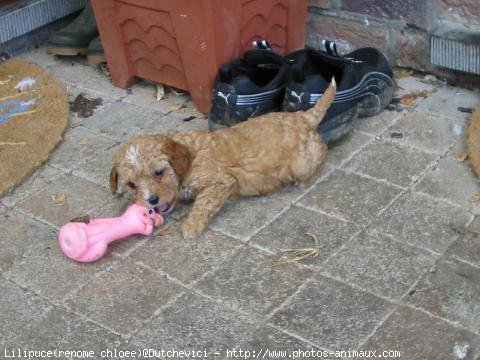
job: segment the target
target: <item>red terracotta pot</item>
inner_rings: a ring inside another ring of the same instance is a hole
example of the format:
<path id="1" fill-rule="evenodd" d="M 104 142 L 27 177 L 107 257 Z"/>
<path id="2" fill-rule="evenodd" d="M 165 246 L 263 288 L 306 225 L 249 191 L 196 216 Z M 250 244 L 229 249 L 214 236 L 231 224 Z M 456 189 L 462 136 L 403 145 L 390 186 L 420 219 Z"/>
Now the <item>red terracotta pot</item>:
<path id="1" fill-rule="evenodd" d="M 92 0 L 95 15 L 112 79 L 114 85 L 124 88 L 129 86 L 138 78 L 148 79 L 188 91 L 198 109 L 204 113 L 209 111 L 213 81 L 219 67 L 249 49 L 253 40 L 268 39 L 275 51 L 285 54 L 304 46 L 307 14 L 307 0 Z"/>

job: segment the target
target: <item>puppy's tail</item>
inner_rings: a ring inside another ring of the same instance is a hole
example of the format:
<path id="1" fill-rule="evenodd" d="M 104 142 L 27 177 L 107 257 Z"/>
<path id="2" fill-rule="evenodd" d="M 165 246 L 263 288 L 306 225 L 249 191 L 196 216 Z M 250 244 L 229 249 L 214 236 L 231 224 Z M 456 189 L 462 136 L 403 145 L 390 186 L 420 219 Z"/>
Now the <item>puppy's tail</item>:
<path id="1" fill-rule="evenodd" d="M 312 127 L 312 128 L 316 128 L 320 124 L 324 117 L 328 109 L 333 101 L 335 97 L 336 91 L 336 82 L 333 76 L 331 82 L 331 83 L 320 98 L 312 108 L 305 112 L 304 112 L 303 116 Z"/>

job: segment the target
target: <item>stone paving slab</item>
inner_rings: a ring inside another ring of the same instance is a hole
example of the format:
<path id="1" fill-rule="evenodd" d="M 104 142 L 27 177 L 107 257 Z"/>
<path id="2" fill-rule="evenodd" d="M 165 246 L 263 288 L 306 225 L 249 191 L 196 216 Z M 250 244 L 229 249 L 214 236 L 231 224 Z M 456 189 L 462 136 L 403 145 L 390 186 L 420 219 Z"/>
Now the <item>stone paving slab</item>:
<path id="1" fill-rule="evenodd" d="M 450 157 L 446 157 L 438 162 L 437 166 L 427 173 L 414 187 L 414 191 L 421 192 L 434 197 L 447 200 L 462 207 L 467 211 L 474 213 L 480 213 L 480 203 L 477 198 L 480 192 L 480 183 L 478 179 L 473 173 L 467 162 L 460 162 L 456 159 Z"/>
<path id="2" fill-rule="evenodd" d="M 116 140 L 124 140 L 133 136 L 147 134 L 165 133 L 176 130 L 188 131 L 193 130 L 207 130 L 207 124 L 205 120 L 196 118 L 189 121 L 183 121 L 184 118 L 178 114 L 165 114 L 161 108 L 157 109 L 144 107 L 139 106 L 122 101 L 109 104 L 106 108 L 90 117 L 82 120 L 81 124 L 94 132 L 104 135 Z"/>
<path id="3" fill-rule="evenodd" d="M 423 112 L 416 111 L 408 113 L 397 121 L 394 125 L 389 128 L 387 132 L 401 134 L 402 138 L 392 138 L 393 141 L 403 144 L 409 145 L 420 150 L 440 155 L 446 153 L 453 144 L 460 138 L 465 126 L 465 120 L 458 117 L 450 118 L 440 115 L 436 115 Z"/>
<path id="4" fill-rule="evenodd" d="M 96 113 L 90 117 L 83 119 L 82 125 L 94 132 L 118 140 L 124 140 L 132 136 L 150 133 L 146 125 L 152 117 L 160 118 L 165 115 L 161 112 L 141 107 L 124 102 L 115 102 L 110 104 L 101 111 Z"/>
<path id="5" fill-rule="evenodd" d="M 385 234 L 401 242 L 427 249 L 437 253 L 443 253 L 459 234 L 464 231 L 472 216 L 461 209 L 423 195 L 409 192 L 395 201 L 388 209 L 378 216 L 368 229 L 374 233 L 378 233 Z"/>
<path id="6" fill-rule="evenodd" d="M 110 170 L 113 166 L 115 154 L 118 151 L 119 145 L 107 149 L 99 153 L 95 158 L 80 165 L 73 169 L 72 172 L 73 175 L 90 181 L 100 185 L 109 189 Z"/>
<path id="7" fill-rule="evenodd" d="M 266 196 L 258 197 L 245 198 L 226 203 L 219 214 L 214 218 L 210 224 L 210 228 L 214 230 L 244 241 L 248 241 L 252 235 L 256 233 L 268 223 L 281 213 L 286 210 L 306 191 L 305 187 L 290 185 L 275 193 Z"/>
<path id="8" fill-rule="evenodd" d="M 347 161 L 356 153 L 365 146 L 372 140 L 372 136 L 358 131 L 352 131 L 347 137 L 338 144 L 330 148 L 327 154 L 327 159 L 326 164 L 335 167 L 340 167 Z"/>
<path id="9" fill-rule="evenodd" d="M 116 144 L 115 142 L 105 137 L 96 134 L 83 127 L 77 127 L 67 132 L 63 140 L 52 153 L 48 162 L 48 164 L 55 168 L 63 170 L 68 172 L 76 166 L 96 157 L 100 153 Z"/>
<path id="10" fill-rule="evenodd" d="M 387 129 L 391 126 L 397 121 L 405 114 L 405 110 L 400 111 L 393 110 L 395 111 L 384 111 L 377 115 L 373 117 L 367 118 L 360 118 L 358 122 L 354 125 L 354 130 L 363 132 L 372 135 L 376 136 L 381 134 L 385 132 L 388 133 Z"/>
<path id="11" fill-rule="evenodd" d="M 384 351 L 400 351 L 400 358 L 405 358 L 411 360 L 418 360 L 431 359 L 440 360 L 463 359 L 476 359 L 480 352 L 480 337 L 468 331 L 454 327 L 446 321 L 432 317 L 420 311 L 406 307 L 401 307 L 387 319 L 387 321 L 378 328 L 370 339 L 362 346 L 361 350 L 368 351 L 376 351 L 376 356 L 380 355 Z M 462 353 L 466 356 L 461 357 Z M 461 354 L 457 357 L 455 354 Z"/>
<path id="12" fill-rule="evenodd" d="M 192 108 L 182 108 L 178 110 L 167 114 L 163 117 L 151 117 L 146 125 L 149 133 L 159 133 L 164 134 L 173 131 L 208 131 L 208 124 L 206 119 Z"/>
<path id="13" fill-rule="evenodd" d="M 58 244 L 57 233 L 55 232 L 41 243 L 12 265 L 3 275 L 7 278 L 23 287 L 30 289 L 40 296 L 55 304 L 61 304 L 64 299 L 74 292 L 81 286 L 93 279 L 97 277 L 99 273 L 115 264 L 115 260 L 108 254 L 100 260 L 91 264 L 84 264 L 73 261 L 65 256 L 59 248 Z"/>
<path id="14" fill-rule="evenodd" d="M 29 195 L 38 190 L 42 189 L 52 183 L 52 181 L 64 174 L 64 172 L 47 165 L 44 165 L 37 170 L 29 177 L 25 181 L 2 197 L 0 198 L 0 202 L 9 207 L 16 205 L 19 201 L 25 199 Z"/>
<path id="15" fill-rule="evenodd" d="M 480 216 L 478 215 L 476 216 L 475 216 L 473 220 L 469 223 L 468 230 L 472 232 L 479 233 L 480 233 Z"/>
<path id="16" fill-rule="evenodd" d="M 480 268 L 476 268 L 457 260 L 449 259 L 438 263 L 436 268 L 424 276 L 414 288 L 415 292 L 406 299 L 406 302 L 418 308 L 420 308 L 434 315 L 439 316 L 460 324 L 466 328 L 479 334 L 480 332 L 480 314 L 478 310 L 480 306 Z"/>
<path id="17" fill-rule="evenodd" d="M 320 347 L 331 350 L 342 350 L 356 348 L 394 309 L 395 305 L 368 293 L 353 288 L 338 281 L 319 276 L 315 281 L 311 281 L 294 296 L 285 307 L 276 313 L 271 320 L 272 324 L 304 338 Z"/>
<path id="18" fill-rule="evenodd" d="M 21 54 L 21 58 L 28 61 L 38 64 L 44 68 L 48 68 L 49 66 L 54 65 L 58 63 L 57 57 L 50 55 L 52 54 L 47 54 L 47 45 L 41 45 L 33 49 L 28 49 L 23 53 Z"/>
<path id="19" fill-rule="evenodd" d="M 121 337 L 104 328 L 73 313 L 67 311 L 61 308 L 53 308 L 47 312 L 39 319 L 32 322 L 25 327 L 20 335 L 15 340 L 16 347 L 21 346 L 31 350 L 38 349 L 56 349 L 65 351 L 69 350 L 94 352 L 96 358 L 101 358 L 101 352 L 110 349 L 120 348 L 124 343 Z M 65 355 L 59 358 L 67 358 Z"/>
<path id="20" fill-rule="evenodd" d="M 2 229 L 0 235 L 0 247 L 2 250 L 0 253 L 0 271 L 5 271 L 15 262 L 25 256 L 29 249 L 49 240 L 48 239 L 57 235 L 55 229 L 16 211 L 12 210 L 6 210 L 0 209 L 0 228 Z"/>
<path id="21" fill-rule="evenodd" d="M 37 296 L 31 291 L 22 289 L 15 284 L 0 276 L 0 292 L 2 295 L 0 298 L 0 306 L 2 310 L 0 313 L 0 339 L 13 340 L 7 345 L 15 345 L 15 338 L 21 334 L 25 326 L 39 318 L 50 309 L 50 305 L 44 300 Z"/>
<path id="22" fill-rule="evenodd" d="M 214 272 L 208 275 L 195 284 L 195 288 L 213 298 L 220 300 L 229 306 L 243 312 L 258 315 L 266 315 L 282 304 L 291 295 L 312 275 L 308 269 L 301 269 L 291 264 L 280 263 L 270 256 L 249 247 L 243 247 L 233 257 L 229 258 Z"/>
<path id="23" fill-rule="evenodd" d="M 479 94 L 465 89 L 446 87 L 442 87 L 428 97 L 417 106 L 416 111 L 435 114 L 443 116 L 447 116 L 453 119 L 468 119 L 469 114 L 459 111 L 457 107 L 474 108 L 480 104 Z"/>
<path id="24" fill-rule="evenodd" d="M 98 185 L 71 175 L 66 174 L 53 181 L 45 188 L 33 194 L 22 201 L 18 205 L 21 210 L 30 214 L 35 217 L 42 219 L 54 225 L 59 227 L 72 219 L 85 215 L 110 200 L 111 196 L 110 191 Z M 54 200 L 57 199 L 57 204 Z M 63 195 L 65 197 L 63 202 Z"/>
<path id="25" fill-rule="evenodd" d="M 376 238 L 363 233 L 341 248 L 339 252 L 328 260 L 322 268 L 322 272 L 356 285 L 381 296 L 385 296 L 393 299 L 399 300 L 420 277 L 431 268 L 436 259 L 431 253 L 400 244 L 385 237 Z"/>
<path id="26" fill-rule="evenodd" d="M 168 229 L 165 235 L 160 234 L 150 238 L 131 255 L 131 259 L 142 263 L 153 269 L 159 270 L 163 272 L 185 284 L 189 284 L 199 279 L 202 275 L 213 267 L 220 264 L 220 262 L 231 255 L 240 245 L 240 243 L 224 235 L 219 234 L 212 231 L 208 231 L 198 239 L 190 240 L 183 240 L 180 235 L 179 231 L 172 230 L 170 235 Z"/>
<path id="27" fill-rule="evenodd" d="M 205 350 L 209 355 L 221 358 L 226 358 L 226 349 L 232 350 L 239 344 L 249 337 L 258 326 L 252 318 L 234 311 L 212 300 L 191 293 L 187 293 L 171 305 L 167 307 L 136 334 L 130 343 L 143 347 L 151 347 L 161 349 L 194 349 Z"/>
<path id="28" fill-rule="evenodd" d="M 299 205 L 313 209 L 317 209 L 324 212 L 356 223 L 360 225 L 365 226 L 373 220 L 375 216 L 400 194 L 402 190 L 400 188 L 384 182 L 380 182 L 352 173 L 336 170 L 329 176 L 318 184 L 299 201 Z"/>
<path id="29" fill-rule="evenodd" d="M 65 57 L 59 56 L 54 63 L 46 68 L 46 72 L 54 76 L 59 80 L 67 84 L 75 85 L 89 78 L 94 76 L 96 71 L 93 67 L 86 66 L 86 60 L 79 57 Z"/>
<path id="30" fill-rule="evenodd" d="M 480 268 L 480 234 L 473 232 L 467 232 L 469 233 L 462 234 L 450 247 L 447 251 L 446 255 L 456 258 Z"/>
<path id="31" fill-rule="evenodd" d="M 419 179 L 420 175 L 424 172 L 436 162 L 437 157 L 433 154 L 429 154 L 390 142 L 380 140 L 376 140 L 369 144 L 357 154 L 353 158 L 346 166 L 349 170 L 398 185 L 406 188 Z"/>
<path id="32" fill-rule="evenodd" d="M 269 326 L 266 326 L 259 329 L 252 334 L 250 338 L 241 343 L 238 348 L 245 351 L 250 351 L 251 356 L 260 357 L 266 357 L 273 360 L 277 360 L 291 358 L 295 356 L 307 360 L 318 359 L 318 358 L 330 360 L 335 359 L 328 356 L 328 351 L 321 349 L 317 347 Z"/>
<path id="33" fill-rule="evenodd" d="M 100 69 L 94 67 L 92 73 L 89 77 L 78 82 L 75 83 L 80 89 L 84 89 L 93 95 L 101 97 L 105 100 L 114 101 L 121 99 L 127 95 L 127 90 L 117 87 L 112 86 L 110 81 Z"/>
<path id="34" fill-rule="evenodd" d="M 158 109 L 161 104 L 182 103 L 186 101 L 185 97 L 175 97 L 174 101 L 162 102 L 157 100 L 156 97 L 157 94 L 156 87 L 153 82 L 142 81 L 134 84 L 130 88 L 130 89 L 122 100 L 125 102 L 139 106 L 146 107 L 150 107 L 156 109 Z"/>
<path id="35" fill-rule="evenodd" d="M 183 288 L 171 282 L 164 276 L 158 274 L 151 270 L 132 263 L 128 261 L 124 261 L 101 275 L 80 289 L 66 302 L 66 306 L 76 312 L 84 314 L 118 333 L 127 335 L 136 332 L 143 324 L 147 320 L 177 295 L 181 293 Z"/>
<path id="36" fill-rule="evenodd" d="M 310 256 L 298 262 L 307 265 L 318 266 L 325 260 L 334 253 L 352 237 L 360 228 L 353 223 L 344 221 L 313 211 L 299 207 L 293 206 L 251 239 L 251 243 L 274 254 L 279 257 L 283 257 L 284 262 L 291 259 L 291 252 L 281 251 L 287 249 L 318 249 L 318 254 L 315 256 Z"/>
<path id="37" fill-rule="evenodd" d="M 441 83 L 436 81 L 432 82 L 433 83 L 428 82 L 423 79 L 416 76 L 407 76 L 396 79 L 397 85 L 397 89 L 394 96 L 401 97 L 416 92 L 427 92 L 432 93 L 437 90 Z"/>

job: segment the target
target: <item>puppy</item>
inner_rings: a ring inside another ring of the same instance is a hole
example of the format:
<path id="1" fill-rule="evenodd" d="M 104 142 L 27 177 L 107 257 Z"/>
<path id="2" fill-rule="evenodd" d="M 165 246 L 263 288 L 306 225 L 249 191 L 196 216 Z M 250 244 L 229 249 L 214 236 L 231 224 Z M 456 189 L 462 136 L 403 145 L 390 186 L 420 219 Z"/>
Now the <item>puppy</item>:
<path id="1" fill-rule="evenodd" d="M 307 183 L 318 175 L 326 157 L 327 147 L 315 130 L 335 97 L 336 85 L 333 78 L 330 86 L 314 107 L 306 111 L 269 113 L 238 124 L 230 128 L 221 129 L 211 133 L 205 131 L 181 133 L 175 132 L 164 135 L 147 135 L 134 137 L 126 141 L 118 151 L 110 176 L 111 193 L 116 194 L 119 182 L 126 184 L 137 202 L 154 208 L 156 212 L 165 213 L 170 212 L 178 200 L 195 200 L 191 211 L 180 227 L 184 238 L 195 238 L 202 234 L 209 222 L 219 211 L 227 199 L 242 196 L 254 196 L 268 194 L 278 189 L 284 184 L 292 182 Z"/>

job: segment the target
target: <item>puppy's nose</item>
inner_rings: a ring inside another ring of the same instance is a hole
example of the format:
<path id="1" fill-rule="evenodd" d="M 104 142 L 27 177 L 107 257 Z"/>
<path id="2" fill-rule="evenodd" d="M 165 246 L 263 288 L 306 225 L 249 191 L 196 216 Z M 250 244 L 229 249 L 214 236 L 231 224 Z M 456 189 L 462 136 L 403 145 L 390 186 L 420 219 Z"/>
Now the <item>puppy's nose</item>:
<path id="1" fill-rule="evenodd" d="M 148 203 L 153 206 L 157 205 L 159 201 L 159 197 L 155 195 L 153 195 L 148 198 Z"/>

